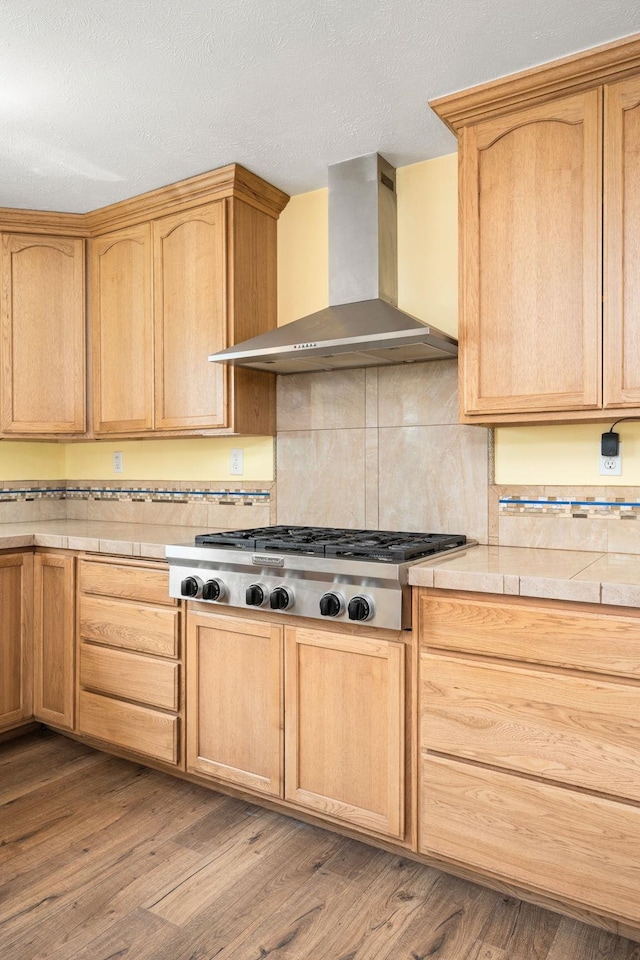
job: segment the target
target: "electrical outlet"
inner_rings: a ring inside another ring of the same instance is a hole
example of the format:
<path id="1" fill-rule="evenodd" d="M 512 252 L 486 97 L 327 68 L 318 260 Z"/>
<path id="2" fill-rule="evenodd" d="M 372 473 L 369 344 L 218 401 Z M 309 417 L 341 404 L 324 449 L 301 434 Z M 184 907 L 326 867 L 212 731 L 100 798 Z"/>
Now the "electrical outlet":
<path id="1" fill-rule="evenodd" d="M 229 473 L 232 475 L 243 475 L 243 448 L 238 448 L 236 449 L 232 449 L 230 453 L 230 460 Z"/>
<path id="2" fill-rule="evenodd" d="M 617 456 L 606 456 L 600 455 L 600 475 L 605 476 L 620 476 L 622 472 L 621 465 L 622 444 L 620 442 L 619 447 L 619 452 Z"/>
<path id="3" fill-rule="evenodd" d="M 123 473 L 123 456 L 122 452 L 113 452 L 113 473 Z"/>

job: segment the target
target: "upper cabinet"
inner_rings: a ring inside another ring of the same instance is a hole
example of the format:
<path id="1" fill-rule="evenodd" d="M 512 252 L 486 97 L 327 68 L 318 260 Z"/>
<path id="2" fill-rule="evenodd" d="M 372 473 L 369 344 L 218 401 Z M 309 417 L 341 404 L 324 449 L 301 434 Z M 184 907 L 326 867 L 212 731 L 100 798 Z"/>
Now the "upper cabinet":
<path id="1" fill-rule="evenodd" d="M 152 279 L 153 273 L 151 224 L 143 223 L 90 241 L 91 306 L 93 354 L 92 372 L 94 416 L 94 427 L 97 434 L 153 430 L 153 352 Z"/>
<path id="2" fill-rule="evenodd" d="M 606 145 L 604 175 L 604 193 L 606 205 L 604 260 L 605 266 L 604 307 L 604 386 L 603 399 L 605 408 L 640 407 L 640 278 L 637 267 L 640 260 L 640 76 L 605 86 L 604 99 Z"/>
<path id="3" fill-rule="evenodd" d="M 1 237 L 0 273 L 1 283 L 0 328 L 1 366 L 0 386 L 1 408 L 1 432 L 8 435 L 73 435 L 85 432 L 85 327 L 84 240 L 72 237 L 4 233 Z"/>
<path id="4" fill-rule="evenodd" d="M 277 326 L 276 275 L 277 220 L 289 197 L 239 165 L 234 164 L 83 215 L 0 209 L 0 437 L 158 437 L 231 434 L 266 435 L 275 433 L 275 377 L 271 374 L 208 363 L 208 355 Z M 85 246 L 88 266 L 87 293 L 85 289 Z M 90 344 L 88 373 L 85 357 Z"/>
<path id="5" fill-rule="evenodd" d="M 460 354 L 460 419 L 467 423 L 490 424 L 607 419 L 640 411 L 640 340 L 637 322 L 640 286 L 632 267 L 640 229 L 640 41 L 623 41 L 442 99 L 431 104 L 459 137 Z"/>
<path id="6" fill-rule="evenodd" d="M 269 374 L 231 368 L 208 362 L 207 355 L 276 327 L 276 222 L 288 197 L 236 165 L 93 213 L 91 221 L 90 259 L 91 325 L 93 348 L 93 425 L 96 436 L 175 436 L 199 434 L 271 434 L 275 432 L 275 378 Z"/>

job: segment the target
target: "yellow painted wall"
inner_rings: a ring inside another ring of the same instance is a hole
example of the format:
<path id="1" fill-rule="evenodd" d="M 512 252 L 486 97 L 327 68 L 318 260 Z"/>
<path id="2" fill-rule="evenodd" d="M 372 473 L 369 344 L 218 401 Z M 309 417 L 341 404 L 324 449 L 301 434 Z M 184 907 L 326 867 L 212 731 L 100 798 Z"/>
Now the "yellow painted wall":
<path id="1" fill-rule="evenodd" d="M 278 223 L 278 325 L 282 325 L 322 309 L 328 305 L 328 191 L 323 189 L 292 197 L 280 217 Z"/>
<path id="2" fill-rule="evenodd" d="M 269 482 L 274 479 L 274 443 L 272 438 L 237 438 L 199 438 L 176 440 L 93 442 L 67 444 L 18 442 L 4 441 L 0 443 L 0 481 L 69 479 L 74 480 L 144 480 Z M 244 472 L 242 476 L 232 476 L 229 472 L 230 450 L 240 447 L 244 452 Z M 113 470 L 113 451 L 123 453 L 123 471 L 117 475 Z"/>
<path id="3" fill-rule="evenodd" d="M 54 443 L 3 441 L 0 444 L 0 481 L 25 480 L 43 481 L 48 480 L 62 480 L 66 478 L 66 445 Z"/>
<path id="4" fill-rule="evenodd" d="M 599 475 L 601 434 L 609 429 L 611 423 L 501 428 L 496 430 L 495 457 L 496 482 L 504 484 L 563 485 L 576 486 L 640 486 L 640 432 L 638 423 L 620 424 L 615 428 L 621 437 L 622 473 L 619 477 Z"/>
<path id="5" fill-rule="evenodd" d="M 457 292 L 457 153 L 429 161 L 397 168 L 398 225 L 398 305 L 412 315 L 452 335 L 457 336 L 458 323 L 457 310 L 458 299 Z"/>
<path id="6" fill-rule="evenodd" d="M 226 480 L 256 482 L 273 480 L 273 442 L 271 438 L 197 438 L 174 440 L 124 441 L 75 443 L 66 445 L 66 478 L 72 480 L 114 479 L 129 480 L 165 480 L 222 481 Z M 232 476 L 229 472 L 230 450 L 240 447 L 244 452 L 244 472 L 242 476 Z M 113 455 L 115 451 L 122 452 L 123 472 L 116 475 L 113 470 Z"/>

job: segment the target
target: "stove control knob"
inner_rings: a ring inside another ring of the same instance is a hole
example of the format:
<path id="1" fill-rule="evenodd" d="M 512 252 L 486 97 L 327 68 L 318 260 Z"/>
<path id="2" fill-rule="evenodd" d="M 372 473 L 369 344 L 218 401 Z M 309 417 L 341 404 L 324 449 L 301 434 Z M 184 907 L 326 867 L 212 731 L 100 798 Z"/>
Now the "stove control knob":
<path id="1" fill-rule="evenodd" d="M 352 598 L 348 605 L 348 615 L 350 620 L 359 621 L 365 621 L 371 618 L 374 612 L 373 603 L 371 599 L 361 595 L 359 595 Z"/>
<path id="2" fill-rule="evenodd" d="M 342 597 L 336 593 L 330 592 L 323 595 L 320 599 L 320 612 L 322 616 L 331 617 L 335 617 L 341 614 L 344 608 L 344 602 Z"/>
<path id="3" fill-rule="evenodd" d="M 219 579 L 210 579 L 203 584 L 202 591 L 202 600 L 215 601 L 220 600 L 224 594 L 224 584 Z"/>
<path id="4" fill-rule="evenodd" d="M 294 601 L 292 591 L 285 587 L 277 587 L 271 592 L 269 600 L 271 608 L 275 610 L 284 610 L 292 607 Z"/>
<path id="5" fill-rule="evenodd" d="M 196 598 L 200 595 L 203 584 L 199 577 L 189 576 L 181 581 L 181 595 L 188 598 Z"/>
<path id="6" fill-rule="evenodd" d="M 268 596 L 268 591 L 262 584 L 254 583 L 249 586 L 246 590 L 245 598 L 247 606 L 253 606 L 260 607 L 265 604 Z"/>

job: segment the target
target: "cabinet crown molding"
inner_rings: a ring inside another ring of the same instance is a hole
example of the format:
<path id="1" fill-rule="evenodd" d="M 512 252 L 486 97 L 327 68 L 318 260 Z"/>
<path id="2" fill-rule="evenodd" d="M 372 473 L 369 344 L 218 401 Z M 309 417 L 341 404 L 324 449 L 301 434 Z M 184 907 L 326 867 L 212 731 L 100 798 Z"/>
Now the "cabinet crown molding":
<path id="1" fill-rule="evenodd" d="M 86 213 L 69 213 L 7 208 L 0 208 L 0 232 L 64 236 L 89 238 L 225 197 L 236 198 L 276 219 L 289 201 L 289 196 L 239 164 L 231 164 Z"/>
<path id="2" fill-rule="evenodd" d="M 615 82 L 640 71 L 640 33 L 591 49 L 429 101 L 429 105 L 456 135 L 465 126 L 506 114 L 519 108 L 544 103 L 561 96 L 579 92 L 607 83 Z"/>

